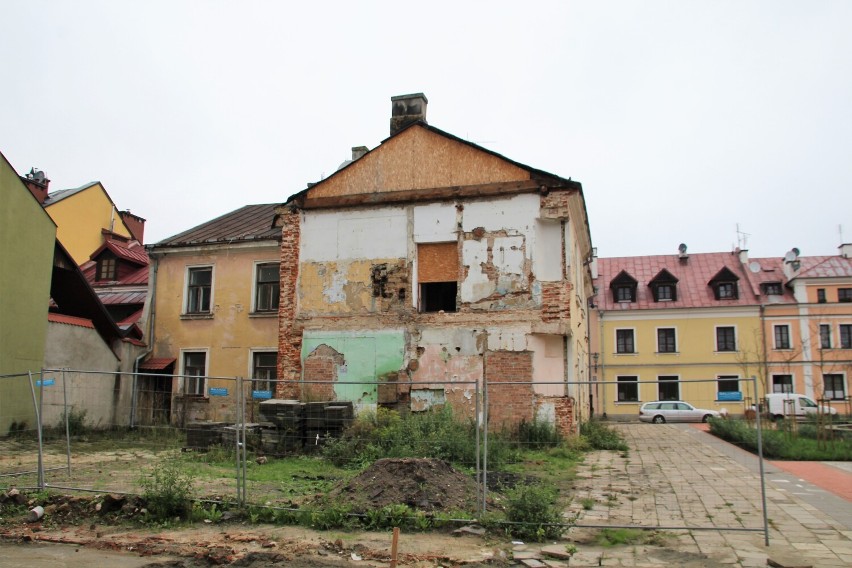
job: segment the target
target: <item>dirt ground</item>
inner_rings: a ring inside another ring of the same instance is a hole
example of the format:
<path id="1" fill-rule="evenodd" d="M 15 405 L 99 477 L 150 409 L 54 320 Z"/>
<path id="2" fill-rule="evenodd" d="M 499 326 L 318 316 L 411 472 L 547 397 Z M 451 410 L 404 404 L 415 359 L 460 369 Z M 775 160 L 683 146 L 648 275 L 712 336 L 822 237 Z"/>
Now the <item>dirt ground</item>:
<path id="1" fill-rule="evenodd" d="M 222 521 L 208 524 L 202 523 L 178 530 L 155 531 L 138 522 L 145 504 L 138 497 L 113 495 L 53 495 L 37 503 L 14 490 L 0 495 L 0 538 L 10 557 L 9 546 L 16 545 L 13 551 L 29 558 L 26 548 L 49 543 L 69 545 L 78 551 L 121 552 L 128 562 L 115 561 L 118 566 L 141 566 L 134 560 L 150 558 L 145 567 L 197 568 L 215 565 L 254 568 L 284 565 L 300 568 L 346 566 L 388 566 L 391 559 L 392 532 L 318 532 L 300 527 L 251 524 L 244 519 L 223 517 Z M 420 459 L 382 459 L 346 484 L 334 489 L 328 496 L 335 501 L 352 505 L 356 511 L 362 512 L 392 504 L 403 504 L 427 512 L 446 512 L 467 509 L 476 497 L 476 486 L 472 479 L 440 460 Z M 437 532 L 400 534 L 397 549 L 397 561 L 400 566 L 477 566 L 505 564 L 511 542 L 463 532 L 456 535 Z M 31 521 L 19 511 L 43 505 L 44 518 Z M 18 513 L 17 517 L 6 516 L 13 507 Z"/>

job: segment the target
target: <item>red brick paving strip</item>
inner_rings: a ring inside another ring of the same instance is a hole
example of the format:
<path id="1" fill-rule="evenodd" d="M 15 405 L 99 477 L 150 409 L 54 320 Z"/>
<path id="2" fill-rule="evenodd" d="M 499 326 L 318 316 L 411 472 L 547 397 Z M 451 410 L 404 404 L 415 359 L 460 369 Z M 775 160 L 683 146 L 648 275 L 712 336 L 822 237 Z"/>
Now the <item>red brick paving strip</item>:
<path id="1" fill-rule="evenodd" d="M 841 497 L 848 501 L 852 502 L 852 474 L 838 468 L 818 462 L 808 461 L 770 461 L 772 465 L 823 489 Z"/>

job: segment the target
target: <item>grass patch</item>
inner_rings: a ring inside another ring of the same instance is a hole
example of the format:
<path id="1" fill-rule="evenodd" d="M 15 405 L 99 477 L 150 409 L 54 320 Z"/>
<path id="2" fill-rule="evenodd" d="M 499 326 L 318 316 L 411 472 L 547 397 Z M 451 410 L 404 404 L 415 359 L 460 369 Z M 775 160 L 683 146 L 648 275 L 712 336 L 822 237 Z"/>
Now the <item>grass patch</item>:
<path id="1" fill-rule="evenodd" d="M 620 528 L 616 529 L 603 529 L 596 535 L 595 544 L 604 547 L 609 547 L 627 545 L 638 545 L 647 544 L 661 546 L 665 545 L 666 536 L 658 531 L 626 528 Z"/>

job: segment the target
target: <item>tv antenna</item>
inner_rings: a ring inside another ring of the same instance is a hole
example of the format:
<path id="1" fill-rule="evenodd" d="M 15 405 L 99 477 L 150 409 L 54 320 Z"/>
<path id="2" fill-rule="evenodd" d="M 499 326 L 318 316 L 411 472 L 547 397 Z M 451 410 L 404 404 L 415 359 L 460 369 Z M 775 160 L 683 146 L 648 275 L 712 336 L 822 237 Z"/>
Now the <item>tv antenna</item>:
<path id="1" fill-rule="evenodd" d="M 739 249 L 743 250 L 747 250 L 747 246 L 748 238 L 751 235 L 740 230 L 740 226 L 738 222 L 736 225 L 737 241 L 737 245 Z"/>

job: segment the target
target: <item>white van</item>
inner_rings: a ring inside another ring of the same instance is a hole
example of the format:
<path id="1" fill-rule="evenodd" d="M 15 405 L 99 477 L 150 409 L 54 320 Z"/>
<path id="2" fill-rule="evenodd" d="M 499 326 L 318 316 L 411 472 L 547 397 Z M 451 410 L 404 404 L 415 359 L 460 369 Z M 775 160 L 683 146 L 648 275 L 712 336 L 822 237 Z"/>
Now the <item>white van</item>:
<path id="1" fill-rule="evenodd" d="M 789 417 L 803 418 L 811 414 L 816 414 L 820 409 L 818 404 L 808 397 L 800 394 L 792 393 L 772 393 L 766 395 L 765 398 L 767 405 L 767 411 L 771 419 L 779 419 Z M 827 405 L 822 405 L 821 412 L 825 414 L 836 415 L 838 410 Z"/>

